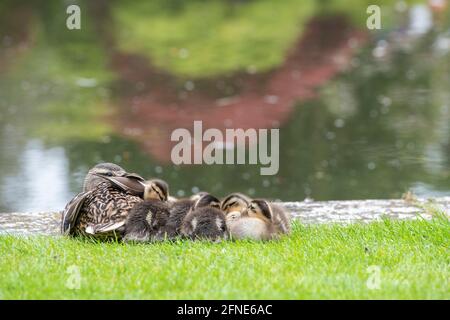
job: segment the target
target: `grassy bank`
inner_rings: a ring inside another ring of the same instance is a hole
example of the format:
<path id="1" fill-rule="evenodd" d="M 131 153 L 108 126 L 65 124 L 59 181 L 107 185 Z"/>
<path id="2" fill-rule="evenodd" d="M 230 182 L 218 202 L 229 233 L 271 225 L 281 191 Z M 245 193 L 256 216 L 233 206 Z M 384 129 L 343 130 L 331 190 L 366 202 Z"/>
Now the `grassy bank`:
<path id="1" fill-rule="evenodd" d="M 380 298 L 395 299 L 430 298 L 449 299 L 450 260 L 449 253 L 450 224 L 448 218 L 438 218 L 431 221 L 385 221 L 364 225 L 356 224 L 348 226 L 331 225 L 295 226 L 293 234 L 277 242 L 262 243 L 246 242 L 224 242 L 220 244 L 184 241 L 146 245 L 125 245 L 117 243 L 94 243 L 86 241 L 46 237 L 21 238 L 12 236 L 0 236 L 0 299 L 48 299 L 109 298 L 189 299 L 246 298 L 265 299 L 342 298 L 346 299 L 363 298 Z M 81 277 L 79 289 L 76 290 L 78 270 Z"/>

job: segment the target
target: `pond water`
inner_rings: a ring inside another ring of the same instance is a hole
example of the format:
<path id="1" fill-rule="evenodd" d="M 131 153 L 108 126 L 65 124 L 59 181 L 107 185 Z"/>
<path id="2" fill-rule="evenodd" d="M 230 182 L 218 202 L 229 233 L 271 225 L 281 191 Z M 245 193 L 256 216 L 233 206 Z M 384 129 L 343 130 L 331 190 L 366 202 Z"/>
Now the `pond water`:
<path id="1" fill-rule="evenodd" d="M 150 177 L 161 177 L 169 182 L 172 194 L 181 197 L 204 189 L 221 196 L 236 191 L 283 201 L 297 201 L 308 197 L 318 200 L 397 198 L 409 190 L 422 197 L 450 195 L 450 32 L 448 21 L 443 23 L 424 6 L 407 11 L 386 29 L 370 33 L 355 22 L 343 22 L 340 15 L 324 18 L 312 13 L 286 51 L 284 60 L 260 72 L 250 65 L 242 71 L 222 71 L 202 76 L 200 66 L 194 74 L 166 70 L 141 52 L 122 49 L 113 35 L 105 33 L 103 24 L 112 17 L 100 17 L 88 26 L 89 34 L 79 33 L 75 35 L 56 27 L 66 16 L 46 20 L 58 6 L 54 4 L 37 8 L 31 5 L 16 6 L 13 1 L 7 1 L 0 8 L 3 18 L 0 41 L 0 212 L 36 212 L 61 210 L 69 199 L 79 191 L 85 172 L 96 163 L 106 161 L 118 163 L 128 170 Z M 193 128 L 193 120 L 203 120 L 208 127 L 280 128 L 280 170 L 275 176 L 260 176 L 260 165 L 173 165 L 170 160 L 170 132 L 176 127 Z M 265 45 L 263 40 L 255 59 L 264 54 Z M 332 29 L 336 23 L 346 31 L 341 33 Z M 186 59 L 190 50 L 178 51 Z M 182 19 L 179 12 L 173 19 Z M 25 22 L 17 17 L 28 17 Z"/>

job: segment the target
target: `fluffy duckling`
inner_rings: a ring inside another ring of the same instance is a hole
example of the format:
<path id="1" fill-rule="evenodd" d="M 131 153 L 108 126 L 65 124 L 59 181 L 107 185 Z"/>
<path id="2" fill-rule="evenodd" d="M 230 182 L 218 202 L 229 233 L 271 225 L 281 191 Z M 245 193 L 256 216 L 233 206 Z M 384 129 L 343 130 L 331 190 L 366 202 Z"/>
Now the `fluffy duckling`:
<path id="1" fill-rule="evenodd" d="M 153 180 L 146 183 L 144 194 L 144 201 L 136 204 L 130 211 L 126 220 L 123 241 L 127 242 L 131 241 L 136 242 L 145 242 L 164 239 L 164 234 L 162 231 L 165 226 L 170 213 L 169 211 L 168 194 L 168 186 L 163 180 Z"/>
<path id="2" fill-rule="evenodd" d="M 163 232 L 167 233 L 166 234 L 167 238 L 173 238 L 181 235 L 181 227 L 184 219 L 187 215 L 193 208 L 207 207 L 214 207 L 218 209 L 220 206 L 220 201 L 215 197 L 207 193 L 203 193 L 200 197 L 194 199 L 181 199 L 171 205 L 170 210 L 170 214 Z"/>
<path id="3" fill-rule="evenodd" d="M 221 209 L 226 215 L 231 212 L 237 211 L 240 212 L 245 209 L 246 209 L 252 199 L 245 195 L 241 193 L 234 193 L 230 194 L 222 200 L 221 205 Z"/>
<path id="4" fill-rule="evenodd" d="M 198 239 L 204 239 L 214 241 L 216 242 L 222 239 L 226 239 L 228 235 L 228 231 L 226 223 L 226 219 L 224 213 L 216 207 L 208 206 L 203 206 L 199 207 L 194 207 L 186 216 L 183 220 L 181 228 L 181 234 L 185 237 L 189 238 L 193 240 Z"/>
<path id="5" fill-rule="evenodd" d="M 268 240 L 273 239 L 274 231 L 271 227 L 271 225 L 264 220 L 257 217 L 250 217 L 246 214 L 238 211 L 230 212 L 226 217 L 226 222 L 230 235 L 231 239 L 239 239 L 264 240 Z"/>
<path id="6" fill-rule="evenodd" d="M 270 212 L 270 219 L 276 232 L 282 234 L 286 234 L 290 233 L 291 229 L 291 216 L 289 212 L 283 207 L 267 201 L 262 199 L 258 199 L 250 202 L 250 204 L 247 209 L 249 217 L 250 216 L 268 217 L 268 212 Z"/>
<path id="7" fill-rule="evenodd" d="M 231 237 L 235 239 L 242 239 L 265 240 L 275 239 L 281 234 L 290 233 L 290 218 L 288 213 L 281 207 L 270 203 L 265 200 L 252 200 L 246 209 L 241 212 L 237 211 L 231 212 L 227 215 L 227 224 Z"/>

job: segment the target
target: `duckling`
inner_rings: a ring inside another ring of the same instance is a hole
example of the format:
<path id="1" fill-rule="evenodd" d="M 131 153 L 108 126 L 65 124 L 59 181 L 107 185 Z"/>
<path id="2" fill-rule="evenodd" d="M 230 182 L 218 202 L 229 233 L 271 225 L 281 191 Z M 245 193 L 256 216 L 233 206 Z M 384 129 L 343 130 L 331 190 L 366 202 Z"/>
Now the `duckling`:
<path id="1" fill-rule="evenodd" d="M 181 199 L 171 205 L 170 210 L 170 214 L 163 232 L 167 233 L 166 234 L 167 238 L 173 238 L 181 235 L 181 228 L 183 220 L 188 213 L 194 208 L 196 208 L 208 206 L 213 207 L 218 209 L 220 206 L 220 201 L 215 197 L 207 193 L 203 193 L 197 200 L 187 199 Z"/>
<path id="2" fill-rule="evenodd" d="M 203 192 L 201 196 L 197 198 L 194 202 L 193 208 L 195 208 L 206 207 L 206 206 L 218 209 L 220 209 L 220 200 L 214 196 L 206 192 Z"/>
<path id="3" fill-rule="evenodd" d="M 229 232 L 231 239 L 238 239 L 265 240 L 269 240 L 273 238 L 274 232 L 269 223 L 265 220 L 258 217 L 250 217 L 244 212 L 234 211 L 229 213 L 226 217 L 226 222 Z"/>
<path id="4" fill-rule="evenodd" d="M 241 212 L 237 211 L 230 212 L 227 216 L 227 224 L 231 237 L 235 239 L 242 239 L 265 240 L 275 239 L 281 234 L 290 233 L 290 218 L 287 212 L 281 207 L 263 200 L 252 200 L 246 209 Z"/>
<path id="5" fill-rule="evenodd" d="M 224 213 L 216 207 L 208 206 L 203 206 L 199 207 L 195 207 L 184 217 L 181 227 L 181 235 L 193 240 L 198 239 L 205 239 L 217 242 L 222 239 L 226 239 L 228 235 L 228 231 L 226 223 L 226 219 Z"/>
<path id="6" fill-rule="evenodd" d="M 289 212 L 284 208 L 280 206 L 262 199 L 257 199 L 251 201 L 247 209 L 248 216 L 252 217 L 268 218 L 273 225 L 275 231 L 278 233 L 288 234 L 291 230 L 291 216 Z"/>
<path id="7" fill-rule="evenodd" d="M 272 203 L 269 203 L 274 217 L 273 220 L 277 229 L 281 233 L 285 234 L 289 234 L 291 232 L 292 218 L 291 214 L 287 209 L 280 205 Z"/>
<path id="8" fill-rule="evenodd" d="M 169 195 L 169 189 L 168 184 L 164 181 L 160 179 L 152 179 L 147 181 L 146 181 L 144 185 L 144 190 L 143 199 L 146 200 L 152 200 L 152 199 L 164 202 L 168 201 Z"/>
<path id="9" fill-rule="evenodd" d="M 221 205 L 221 209 L 226 215 L 231 212 L 236 211 L 241 211 L 247 208 L 248 204 L 250 203 L 252 199 L 245 195 L 240 193 L 233 193 L 231 194 L 230 194 L 222 200 Z"/>
<path id="10" fill-rule="evenodd" d="M 170 214 L 169 209 L 169 203 L 165 201 L 167 200 L 168 188 L 166 184 L 159 181 L 153 184 L 151 180 L 145 187 L 144 196 L 144 201 L 136 204 L 130 211 L 126 219 L 123 241 L 146 242 L 156 240 L 164 240 L 164 235 L 163 229 Z M 159 197 L 159 191 L 163 191 L 163 197 Z M 159 188 L 154 187 L 159 184 Z"/>

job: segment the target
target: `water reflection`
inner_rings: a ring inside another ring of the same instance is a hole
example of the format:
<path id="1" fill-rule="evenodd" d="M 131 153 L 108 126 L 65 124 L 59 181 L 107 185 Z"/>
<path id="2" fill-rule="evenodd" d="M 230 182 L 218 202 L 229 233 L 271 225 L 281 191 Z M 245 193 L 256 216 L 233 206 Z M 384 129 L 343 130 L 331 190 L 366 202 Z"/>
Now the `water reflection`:
<path id="1" fill-rule="evenodd" d="M 450 65 L 448 24 L 439 31 L 433 30 L 435 17 L 423 6 L 410 11 L 400 10 L 413 22 L 379 34 L 367 35 L 340 15 L 310 17 L 281 65 L 263 73 L 250 66 L 239 72 L 211 77 L 185 77 L 156 68 L 143 52 L 125 52 L 105 30 L 105 21 L 109 22 L 107 1 L 98 6 L 104 14 L 95 21 L 86 16 L 88 33 L 72 33 L 56 28 L 65 16 L 54 14 L 61 7 L 49 0 L 43 8 L 15 7 L 9 17 L 25 16 L 27 23 L 18 24 L 5 18 L 7 28 L 1 29 L 2 47 L 0 54 L 0 212 L 60 210 L 71 196 L 79 191 L 84 174 L 94 163 L 109 160 L 148 177 L 156 176 L 167 180 L 171 186 L 171 193 L 180 197 L 206 189 L 220 196 L 235 190 L 258 196 L 284 200 L 301 200 L 308 196 L 318 200 L 398 197 L 409 189 L 422 196 L 450 195 Z M 171 146 L 169 139 L 171 130 L 179 127 L 192 128 L 192 122 L 200 118 L 207 127 L 225 128 L 230 127 L 280 127 L 280 172 L 275 176 L 259 176 L 259 165 L 172 166 L 168 160 Z M 193 53 L 184 47 L 176 51 L 185 60 Z"/>
<path id="2" fill-rule="evenodd" d="M 68 163 L 63 147 L 45 148 L 40 141 L 31 139 L 27 142 L 22 150 L 14 150 L 15 155 L 18 159 L 18 163 L 16 163 L 16 173 L 4 172 L 0 185 L 2 190 L 1 195 L 2 211 L 12 207 L 17 211 L 34 211 L 38 212 L 51 211 L 57 208 L 63 208 L 66 202 L 71 196 L 68 180 L 70 176 L 68 169 Z"/>
<path id="3" fill-rule="evenodd" d="M 415 5 L 411 7 L 410 14 L 410 19 L 409 32 L 412 34 L 423 34 L 429 31 L 433 26 L 433 19 L 431 9 L 426 5 L 421 4 L 419 5 Z"/>

